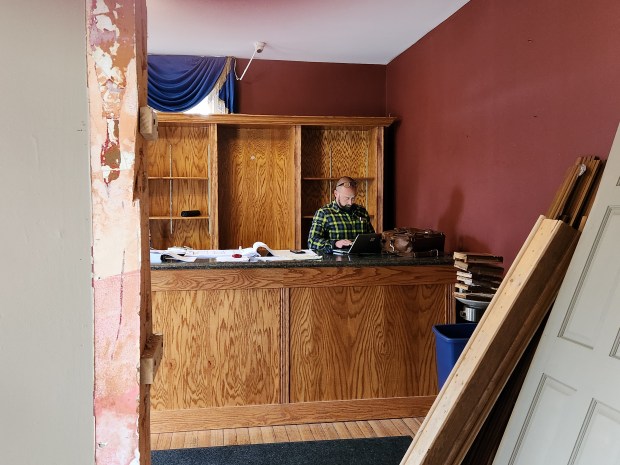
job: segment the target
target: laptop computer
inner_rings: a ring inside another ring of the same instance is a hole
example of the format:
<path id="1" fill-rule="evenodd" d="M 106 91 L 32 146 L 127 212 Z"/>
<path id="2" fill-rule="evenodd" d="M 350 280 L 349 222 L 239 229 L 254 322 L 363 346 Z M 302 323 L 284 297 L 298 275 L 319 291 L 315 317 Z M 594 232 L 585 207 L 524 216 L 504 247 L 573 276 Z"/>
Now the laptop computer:
<path id="1" fill-rule="evenodd" d="M 377 254 L 381 253 L 381 234 L 377 233 L 368 233 L 366 234 L 359 234 L 356 238 L 351 246 L 343 248 L 334 248 L 332 253 L 340 255 L 363 254 Z"/>

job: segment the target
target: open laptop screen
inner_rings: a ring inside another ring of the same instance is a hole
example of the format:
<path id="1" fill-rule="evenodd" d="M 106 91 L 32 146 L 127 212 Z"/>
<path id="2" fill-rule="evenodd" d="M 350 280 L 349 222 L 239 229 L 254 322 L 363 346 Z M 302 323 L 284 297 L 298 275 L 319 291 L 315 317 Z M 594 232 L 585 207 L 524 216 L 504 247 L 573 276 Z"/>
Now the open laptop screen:
<path id="1" fill-rule="evenodd" d="M 341 249 L 335 248 L 333 251 L 334 254 L 379 254 L 381 251 L 381 234 L 375 233 L 369 233 L 367 234 L 359 234 L 350 247 Z"/>

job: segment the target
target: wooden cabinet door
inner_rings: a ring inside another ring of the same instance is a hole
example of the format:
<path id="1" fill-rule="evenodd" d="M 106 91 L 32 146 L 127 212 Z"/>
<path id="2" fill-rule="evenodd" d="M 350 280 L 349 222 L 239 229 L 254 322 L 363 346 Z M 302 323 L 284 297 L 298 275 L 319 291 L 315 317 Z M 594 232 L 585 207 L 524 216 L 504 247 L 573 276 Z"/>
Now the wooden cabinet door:
<path id="1" fill-rule="evenodd" d="M 231 249 L 239 247 L 250 247 L 255 241 L 261 241 L 275 249 L 288 249 L 295 246 L 296 230 L 296 200 L 297 170 L 295 160 L 295 130 L 293 126 L 253 127 L 221 126 L 218 130 L 218 176 L 219 244 L 221 249 Z"/>
<path id="2" fill-rule="evenodd" d="M 437 384 L 434 340 L 431 329 L 434 324 L 446 324 L 446 298 L 452 285 L 413 285 L 409 286 L 362 286 L 297 288 L 290 290 L 290 402 L 324 401 L 416 396 L 429 396 L 437 393 Z"/>
<path id="3" fill-rule="evenodd" d="M 152 387 L 151 402 L 154 411 L 185 410 L 200 408 L 276 403 L 280 401 L 280 307 L 280 289 L 209 290 L 159 291 L 153 293 L 153 331 L 165 333 L 164 354 L 158 375 Z"/>

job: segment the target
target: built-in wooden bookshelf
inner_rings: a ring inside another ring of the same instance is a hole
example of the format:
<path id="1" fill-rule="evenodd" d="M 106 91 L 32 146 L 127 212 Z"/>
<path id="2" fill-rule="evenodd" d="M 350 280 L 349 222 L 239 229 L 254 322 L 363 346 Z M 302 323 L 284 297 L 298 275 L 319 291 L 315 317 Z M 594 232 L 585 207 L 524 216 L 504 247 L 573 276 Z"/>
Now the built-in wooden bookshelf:
<path id="1" fill-rule="evenodd" d="M 212 248 L 212 216 L 216 209 L 216 204 L 211 191 L 211 180 L 212 141 L 208 126 L 173 126 L 165 125 L 160 126 L 158 140 L 150 143 L 147 148 L 148 152 L 147 172 L 149 177 L 149 206 L 151 245 L 156 248 L 165 248 L 175 245 L 186 245 L 191 247 Z M 200 215 L 189 217 L 182 216 L 182 212 L 188 210 L 200 210 Z"/>
<path id="2" fill-rule="evenodd" d="M 312 216 L 317 209 L 332 200 L 336 180 L 345 174 L 359 181 L 357 202 L 367 207 L 376 231 L 381 231 L 383 226 L 383 129 L 396 119 L 391 117 L 321 117 L 299 116 L 231 115 L 202 116 L 159 113 L 159 139 L 148 146 L 148 161 L 151 243 L 153 247 L 187 246 L 202 249 L 247 247 L 259 239 L 274 248 L 305 247 Z M 187 217 L 180 216 L 184 210 L 200 210 L 200 216 Z"/>

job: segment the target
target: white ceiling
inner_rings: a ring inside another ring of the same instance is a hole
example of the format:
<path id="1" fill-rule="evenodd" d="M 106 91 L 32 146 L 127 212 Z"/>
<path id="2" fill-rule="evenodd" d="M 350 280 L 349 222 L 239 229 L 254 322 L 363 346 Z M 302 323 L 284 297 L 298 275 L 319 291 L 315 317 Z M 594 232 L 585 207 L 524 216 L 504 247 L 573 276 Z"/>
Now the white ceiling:
<path id="1" fill-rule="evenodd" d="M 464 5 L 469 0 L 212 0 L 147 0 L 148 34 L 148 52 L 152 54 L 181 54 L 211 56 L 233 56 L 239 58 L 250 58 L 254 51 L 254 43 L 258 41 L 267 43 L 264 52 L 256 55 L 255 59 L 366 64 L 387 64 Z"/>

